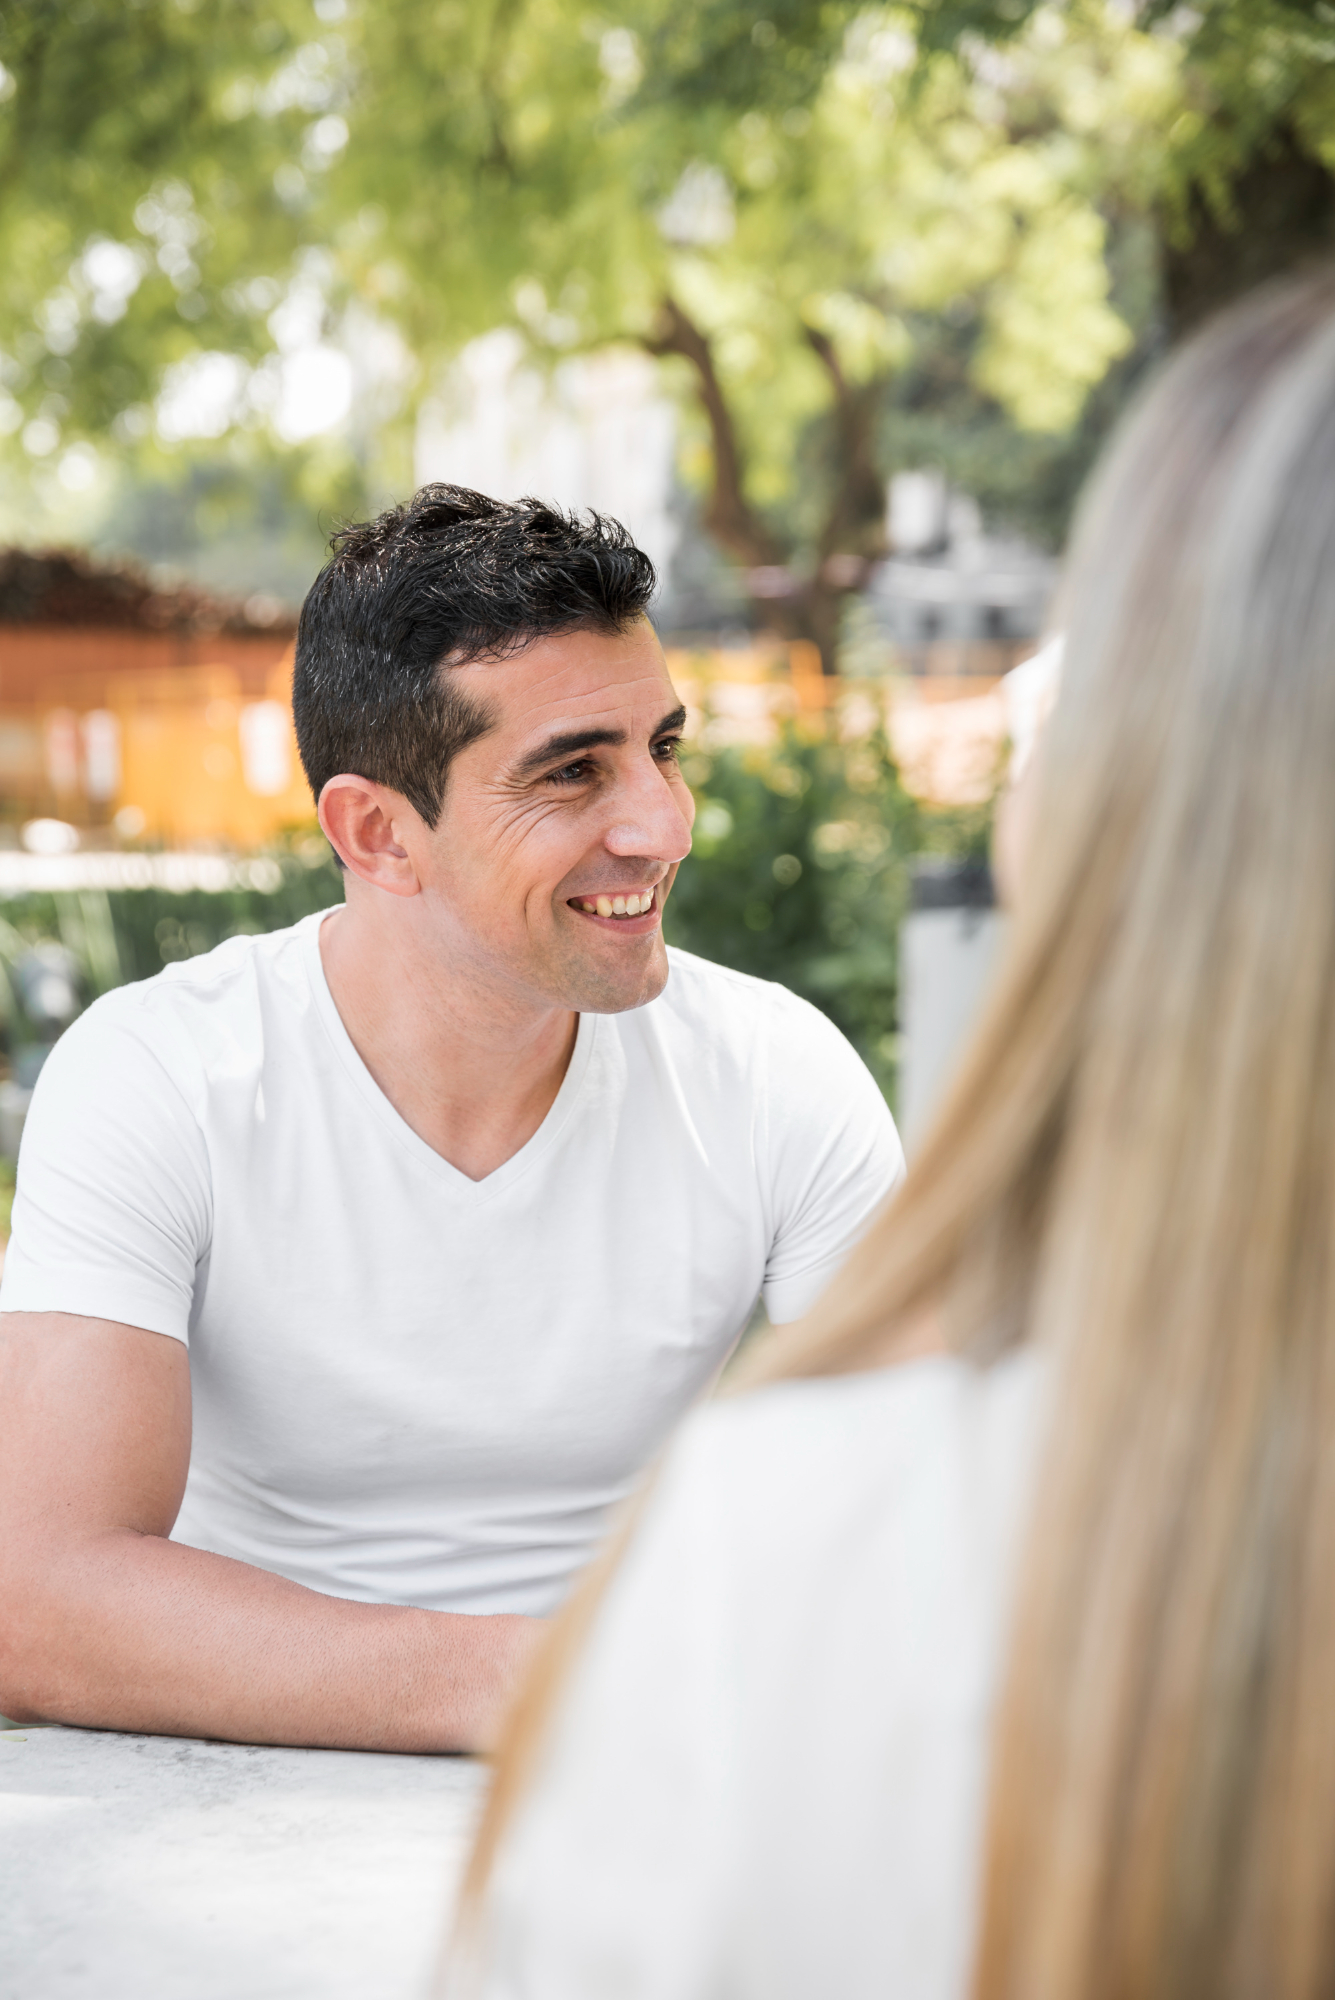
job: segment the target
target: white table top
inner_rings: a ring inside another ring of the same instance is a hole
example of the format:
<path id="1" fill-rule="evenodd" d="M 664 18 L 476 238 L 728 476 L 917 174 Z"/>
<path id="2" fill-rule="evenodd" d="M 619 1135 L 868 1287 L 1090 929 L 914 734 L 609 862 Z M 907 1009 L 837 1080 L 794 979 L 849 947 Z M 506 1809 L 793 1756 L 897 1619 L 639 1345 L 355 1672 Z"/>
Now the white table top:
<path id="1" fill-rule="evenodd" d="M 51 1727 L 0 1731 L 0 2000 L 424 2000 L 486 1780 L 483 1768 L 465 1759 L 279 1749 Z"/>

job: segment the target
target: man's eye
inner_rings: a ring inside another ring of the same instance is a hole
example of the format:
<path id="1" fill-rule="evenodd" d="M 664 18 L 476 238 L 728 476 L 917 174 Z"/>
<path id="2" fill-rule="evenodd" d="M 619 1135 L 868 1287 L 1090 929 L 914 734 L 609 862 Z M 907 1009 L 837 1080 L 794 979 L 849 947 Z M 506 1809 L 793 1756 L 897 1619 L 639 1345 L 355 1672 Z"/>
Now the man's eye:
<path id="1" fill-rule="evenodd" d="M 581 759 L 548 773 L 546 782 L 558 785 L 568 785 L 583 782 L 587 777 L 590 768 L 588 759 Z"/>
<path id="2" fill-rule="evenodd" d="M 666 763 L 675 761 L 681 745 L 681 737 L 673 737 L 660 740 L 653 747 L 653 754 L 661 761 Z"/>

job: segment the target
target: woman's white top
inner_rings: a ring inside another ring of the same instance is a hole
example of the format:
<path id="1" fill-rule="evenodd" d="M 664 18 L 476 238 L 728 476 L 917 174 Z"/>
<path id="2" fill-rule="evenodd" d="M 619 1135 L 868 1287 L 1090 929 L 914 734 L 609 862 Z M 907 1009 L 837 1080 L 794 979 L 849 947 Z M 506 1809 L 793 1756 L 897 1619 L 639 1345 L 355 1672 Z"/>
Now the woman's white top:
<path id="1" fill-rule="evenodd" d="M 948 1357 L 919 1360 L 861 1376 L 783 1385 L 710 1405 L 689 1422 L 668 1458 L 561 1705 L 536 1780 L 502 1848 L 487 1909 L 479 1990 L 490 2000 L 946 2000 L 967 1992 L 992 1702 L 1006 1640 L 1006 1612 L 1041 1402 L 1041 1366 L 1027 1353 L 982 1371 Z"/>

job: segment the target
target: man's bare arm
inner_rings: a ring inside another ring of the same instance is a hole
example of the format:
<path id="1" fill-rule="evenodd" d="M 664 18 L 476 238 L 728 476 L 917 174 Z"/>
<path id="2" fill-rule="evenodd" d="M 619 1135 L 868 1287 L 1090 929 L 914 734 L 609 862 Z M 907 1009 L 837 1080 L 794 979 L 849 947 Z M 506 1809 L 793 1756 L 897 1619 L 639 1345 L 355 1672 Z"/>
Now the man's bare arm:
<path id="1" fill-rule="evenodd" d="M 11 1718 L 268 1743 L 404 1751 L 468 1750 L 486 1747 L 535 1636 L 535 1622 L 521 1617 L 460 1615 L 352 1602 L 319 1594 L 254 1567 L 167 1541 L 183 1495 L 190 1451 L 190 1387 L 187 1351 L 177 1340 L 122 1325 L 68 1315 L 13 1313 L 0 1316 L 0 1712 Z"/>

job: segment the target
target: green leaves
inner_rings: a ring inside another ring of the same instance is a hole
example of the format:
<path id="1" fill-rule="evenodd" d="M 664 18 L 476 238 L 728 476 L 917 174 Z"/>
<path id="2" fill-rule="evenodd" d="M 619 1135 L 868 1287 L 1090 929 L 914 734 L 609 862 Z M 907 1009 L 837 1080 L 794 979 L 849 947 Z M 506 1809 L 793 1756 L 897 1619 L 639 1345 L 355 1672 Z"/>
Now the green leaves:
<path id="1" fill-rule="evenodd" d="M 883 735 L 847 744 L 790 726 L 771 747 L 692 751 L 683 764 L 699 804 L 693 849 L 674 886 L 664 919 L 669 942 L 755 976 L 778 980 L 822 1008 L 846 1032 L 887 1091 L 893 1087 L 897 1014 L 897 933 L 908 903 L 908 863 L 927 847 L 964 854 L 985 850 L 989 812 L 948 813 L 925 808 L 905 792 Z"/>
<path id="2" fill-rule="evenodd" d="M 234 357 L 233 429 L 270 434 L 278 319 L 295 288 L 335 342 L 395 328 L 410 356 L 396 384 L 342 446 L 367 490 L 402 485 L 416 405 L 469 338 L 509 323 L 545 358 L 620 340 L 660 347 L 665 301 L 676 300 L 709 356 L 712 386 L 679 341 L 663 366 L 686 411 L 683 472 L 706 495 L 732 455 L 734 540 L 811 579 L 830 555 L 876 553 L 882 530 L 874 491 L 904 453 L 879 415 L 913 404 L 1007 432 L 1017 464 L 1033 456 L 1026 439 L 1072 435 L 1093 392 L 1152 325 L 1155 299 L 1118 279 L 1124 244 L 1139 225 L 1166 234 L 1169 248 L 1244 218 L 1244 174 L 1285 144 L 1312 160 L 1335 159 L 1335 12 L 1326 0 L 1204 0 L 1195 10 L 1097 0 L 903 0 L 895 7 L 822 0 L 440 0 L 5 0 L 0 7 L 0 436 L 38 480 L 80 439 L 109 442 L 119 462 L 158 460 L 153 413 L 168 371 L 198 356 Z"/>
<path id="3" fill-rule="evenodd" d="M 642 105 L 668 104 L 678 114 L 697 112 L 717 121 L 722 116 L 765 110 L 780 113 L 811 105 L 859 9 L 845 0 L 763 0 L 757 5 L 737 5 L 735 0 L 697 0 L 685 5 L 670 2 L 638 8 L 644 78 L 637 101 Z"/>
<path id="4" fill-rule="evenodd" d="M 1006 285 L 988 391 L 1047 421 L 1029 383 L 1017 385 L 1016 294 L 1033 295 L 1032 318 L 1050 314 L 1054 268 L 1070 269 L 1085 302 L 1075 358 L 1055 360 L 1075 399 L 1118 344 L 1099 299 L 1100 228 L 1048 150 L 975 126 L 968 75 L 956 62 L 911 94 L 912 48 L 901 11 L 779 0 L 764 13 L 723 0 L 623 4 L 594 20 L 568 0 L 477 0 L 467 7 L 396 0 L 358 11 L 331 0 L 315 14 L 297 0 L 261 10 L 234 0 L 62 6 L 30 0 L 6 12 L 0 48 L 12 84 L 0 112 L 0 239 L 19 278 L 0 319 L 12 397 L 70 435 L 105 432 L 120 406 L 150 398 L 160 369 L 189 352 L 216 349 L 256 359 L 270 344 L 262 286 L 285 286 L 305 249 L 323 246 L 331 313 L 353 298 L 396 320 L 425 362 L 518 315 L 535 339 L 583 345 L 640 334 L 666 289 L 695 304 L 743 406 L 752 383 L 766 405 L 763 421 L 744 416 L 762 494 L 779 487 L 763 438 L 787 439 L 828 404 L 828 388 L 802 336 L 805 322 L 827 331 L 851 380 L 892 372 L 904 355 L 903 311 Z M 123 264 L 120 293 L 92 282 L 98 249 Z M 689 217 L 691 188 L 713 192 L 719 218 Z M 42 354 L 70 367 L 53 403 Z M 521 312 L 518 301 L 540 294 L 548 310 Z M 1045 249 L 1047 211 L 1062 211 Z"/>
<path id="5" fill-rule="evenodd" d="M 0 253 L 8 276 L 0 322 L 4 386 L 24 420 L 39 418 L 64 438 L 104 435 L 121 412 L 154 396 L 166 365 L 203 348 L 255 355 L 268 346 L 262 319 L 244 301 L 246 281 L 288 268 L 302 239 L 275 186 L 275 176 L 300 154 L 314 93 L 293 97 L 281 80 L 298 62 L 316 18 L 297 0 L 261 8 L 240 0 L 144 1 L 132 8 L 107 0 L 20 0 L 0 14 L 0 58 L 11 81 L 0 111 Z"/>

